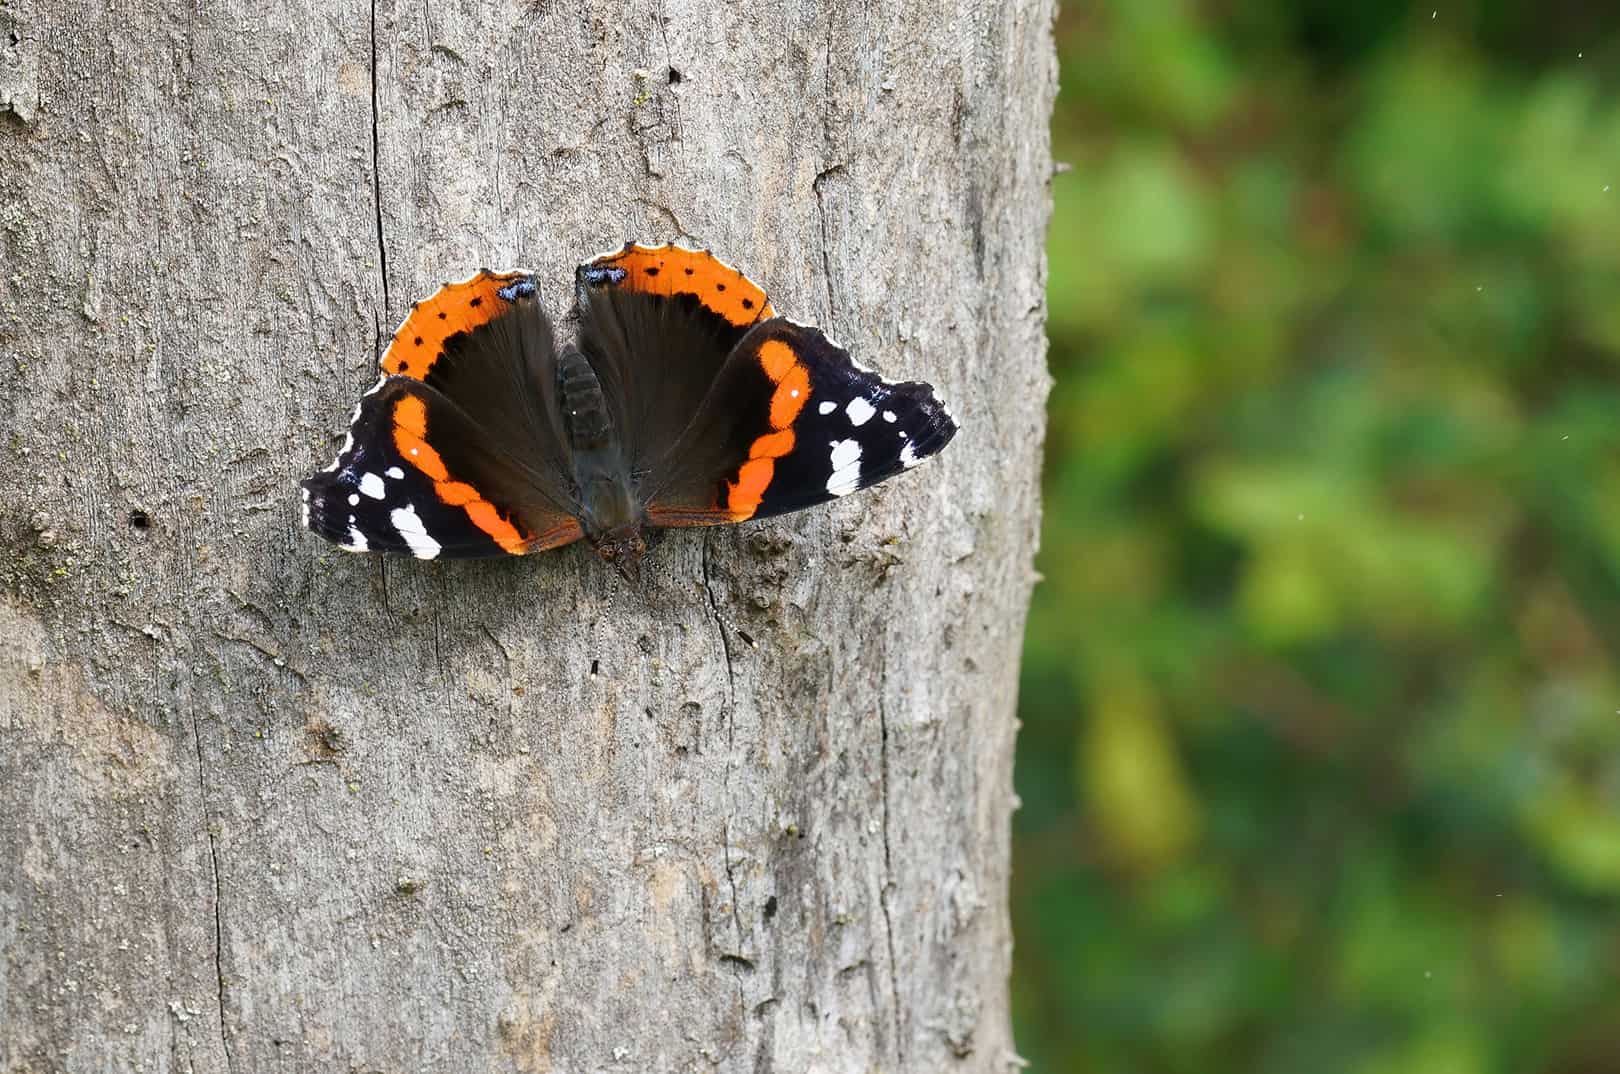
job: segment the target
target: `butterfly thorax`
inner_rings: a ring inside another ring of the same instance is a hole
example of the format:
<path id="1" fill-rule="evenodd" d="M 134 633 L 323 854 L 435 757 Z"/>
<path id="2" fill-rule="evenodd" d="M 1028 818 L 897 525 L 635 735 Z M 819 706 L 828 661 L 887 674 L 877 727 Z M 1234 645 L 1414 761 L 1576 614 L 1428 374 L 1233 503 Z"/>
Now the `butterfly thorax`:
<path id="1" fill-rule="evenodd" d="M 572 348 L 560 356 L 558 366 L 559 399 L 572 454 L 580 517 L 586 536 L 604 559 L 615 564 L 623 572 L 631 572 L 646 548 L 641 507 L 633 487 L 621 439 L 611 419 L 599 378 L 584 356 Z"/>

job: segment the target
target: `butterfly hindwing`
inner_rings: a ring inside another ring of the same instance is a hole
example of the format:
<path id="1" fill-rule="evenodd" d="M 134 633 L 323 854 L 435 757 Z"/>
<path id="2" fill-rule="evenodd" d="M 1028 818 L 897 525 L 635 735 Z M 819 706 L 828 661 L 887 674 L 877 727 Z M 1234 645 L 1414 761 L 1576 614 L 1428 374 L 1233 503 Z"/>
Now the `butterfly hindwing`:
<path id="1" fill-rule="evenodd" d="M 663 526 L 702 525 L 768 517 L 818 504 L 873 485 L 938 453 L 956 432 L 956 424 L 929 385 L 918 382 L 891 383 L 857 365 L 818 330 L 775 317 L 754 327 L 729 355 L 686 430 L 648 477 L 646 501 L 650 523 Z"/>
<path id="2" fill-rule="evenodd" d="M 700 406 L 741 334 L 702 308 L 691 295 L 663 296 L 604 289 L 583 295 L 579 304 L 579 348 L 599 378 L 611 417 L 632 472 L 644 473 L 666 454 Z"/>

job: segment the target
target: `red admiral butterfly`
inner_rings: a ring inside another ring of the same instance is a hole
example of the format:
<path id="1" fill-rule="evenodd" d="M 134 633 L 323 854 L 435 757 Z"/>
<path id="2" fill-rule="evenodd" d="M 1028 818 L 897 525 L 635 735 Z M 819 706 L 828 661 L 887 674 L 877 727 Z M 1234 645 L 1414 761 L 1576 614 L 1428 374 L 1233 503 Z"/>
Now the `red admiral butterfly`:
<path id="1" fill-rule="evenodd" d="M 585 539 L 631 580 L 653 528 L 734 523 L 805 508 L 877 483 L 939 452 L 957 431 L 952 417 L 925 382 L 890 383 L 857 365 L 818 330 L 778 317 L 761 288 L 704 250 L 629 244 L 576 270 L 577 344 L 557 348 L 530 274 L 484 270 L 414 306 L 381 359 L 382 376 L 357 405 L 347 437 L 334 463 L 301 484 L 306 527 L 347 550 L 409 553 L 420 558 L 519 555 Z"/>

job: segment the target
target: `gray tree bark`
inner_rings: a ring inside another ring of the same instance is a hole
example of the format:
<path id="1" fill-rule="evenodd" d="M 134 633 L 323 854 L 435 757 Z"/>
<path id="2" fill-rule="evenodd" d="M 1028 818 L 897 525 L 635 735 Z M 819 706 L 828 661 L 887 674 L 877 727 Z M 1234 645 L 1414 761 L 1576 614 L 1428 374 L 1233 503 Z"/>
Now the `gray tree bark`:
<path id="1" fill-rule="evenodd" d="M 1042 242 L 1048 207 L 1052 0 L 837 0 L 355 3 L 0 0 L 0 960 L 0 1071 L 1004 1071 L 1016 1062 L 1008 1019 L 1008 854 L 1016 670 L 1032 567 L 1045 393 Z M 385 561 L 341 554 L 299 530 L 295 481 L 326 462 L 386 338 L 412 301 L 482 265 L 537 269 L 554 315 L 566 310 L 573 264 L 626 240 L 704 242 L 762 282 L 783 314 L 819 324 L 886 376 L 932 380 L 965 427 L 941 459 L 878 489 L 778 521 L 670 536 L 654 553 L 639 593 L 581 548 L 499 563 Z"/>

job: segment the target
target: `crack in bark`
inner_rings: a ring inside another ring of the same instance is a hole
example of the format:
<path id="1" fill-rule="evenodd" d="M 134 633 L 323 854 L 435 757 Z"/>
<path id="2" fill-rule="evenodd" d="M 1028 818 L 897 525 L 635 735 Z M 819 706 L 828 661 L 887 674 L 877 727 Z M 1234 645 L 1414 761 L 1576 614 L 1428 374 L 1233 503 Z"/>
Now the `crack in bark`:
<path id="1" fill-rule="evenodd" d="M 373 315 L 374 347 L 374 357 L 380 361 L 383 348 L 381 326 L 382 320 L 374 310 Z M 382 276 L 384 286 L 385 306 L 387 302 L 387 275 L 385 269 Z"/>
<path id="2" fill-rule="evenodd" d="M 656 17 L 658 24 L 658 31 L 664 48 L 664 67 L 665 97 L 669 102 L 673 120 L 670 124 L 672 141 L 682 142 L 680 103 L 673 93 L 668 91 L 670 83 L 668 72 L 675 70 L 672 60 L 667 33 L 668 20 L 665 3 L 660 0 Z"/>
<path id="3" fill-rule="evenodd" d="M 706 535 L 702 545 L 701 560 L 704 586 L 710 610 L 716 624 L 727 669 L 727 694 L 726 707 L 728 738 L 728 750 L 722 785 L 722 793 L 729 811 L 729 787 L 735 760 L 735 727 L 736 695 L 733 658 L 724 620 L 710 578 L 709 561 L 712 539 Z M 730 896 L 731 915 L 737 944 L 740 949 L 743 936 L 728 820 L 722 828 L 722 855 Z M 720 960 L 730 966 L 734 979 L 739 1013 L 745 1015 L 746 1007 L 742 979 L 742 966 L 723 952 Z"/>
<path id="4" fill-rule="evenodd" d="M 725 621 L 718 604 L 711 580 L 709 566 L 712 538 L 706 535 L 702 544 L 701 561 L 704 586 L 710 610 L 717 627 L 727 668 L 728 691 L 727 698 L 728 712 L 735 714 L 735 682 L 733 658 L 726 630 Z M 733 722 L 729 719 L 733 744 L 735 730 Z"/>
<path id="5" fill-rule="evenodd" d="M 734 867 L 731 860 L 730 850 L 729 821 L 723 827 L 723 857 L 731 897 L 730 904 L 734 928 L 739 949 L 741 945 L 742 931 L 739 909 L 739 900 L 736 887 Z M 721 960 L 734 964 L 741 963 L 752 967 L 752 961 L 741 955 L 739 952 L 721 954 Z M 740 999 L 740 975 L 738 978 Z"/>
<path id="6" fill-rule="evenodd" d="M 836 307 L 833 295 L 832 285 L 833 273 L 830 254 L 831 243 L 829 234 L 825 199 L 823 192 L 824 181 L 831 177 L 844 171 L 844 164 L 835 163 L 819 172 L 813 181 L 812 186 L 817 206 L 817 213 L 821 242 L 821 253 L 823 265 L 823 277 L 828 307 L 828 325 L 833 324 L 837 318 Z"/>
<path id="7" fill-rule="evenodd" d="M 740 948 L 742 939 L 742 930 L 738 905 L 738 897 L 734 871 L 730 850 L 729 821 L 723 824 L 723 861 L 729 889 L 731 910 L 736 945 Z M 722 952 L 719 957 L 721 962 L 730 968 L 733 976 L 739 1016 L 747 1014 L 742 977 L 743 968 L 752 968 L 752 964 L 738 954 Z M 723 789 L 728 789 L 731 764 L 729 757 Z"/>
<path id="8" fill-rule="evenodd" d="M 374 206 L 379 262 L 385 309 L 390 308 L 389 280 L 381 203 L 380 160 L 380 111 L 378 89 L 377 0 L 373 0 L 370 7 L 371 95 L 371 132 L 373 167 L 373 184 Z M 378 347 L 381 342 L 380 325 L 378 331 Z"/>
<path id="9" fill-rule="evenodd" d="M 207 815 L 208 797 L 200 732 L 194 710 L 191 717 L 201 810 L 204 821 L 204 828 L 208 841 L 212 883 L 214 894 L 213 917 L 214 932 L 213 963 L 216 981 L 216 1007 L 218 1032 L 227 1071 L 235 1070 L 234 1056 L 228 1038 L 225 1022 L 226 986 L 222 968 L 223 936 L 222 891 L 216 838 Z"/>
<path id="10" fill-rule="evenodd" d="M 512 660 L 511 655 L 507 648 L 489 628 L 486 624 L 479 622 L 478 628 L 503 657 L 503 664 L 507 686 L 506 696 L 508 714 L 512 709 Z"/>
<path id="11" fill-rule="evenodd" d="M 836 309 L 832 289 L 833 274 L 830 257 L 830 245 L 823 188 L 824 180 L 845 170 L 843 162 L 835 162 L 820 170 L 811 184 L 816 201 L 823 267 L 823 278 L 827 297 L 829 326 L 836 321 Z M 823 121 L 823 151 L 833 150 L 833 103 L 832 72 L 835 24 L 837 13 L 836 4 L 829 4 L 824 64 Z"/>
<path id="12" fill-rule="evenodd" d="M 443 690 L 447 696 L 451 687 L 443 656 L 442 645 L 442 636 L 443 630 L 441 614 L 439 610 L 440 605 L 434 608 L 432 623 L 432 637 L 435 667 Z"/>
<path id="13" fill-rule="evenodd" d="M 880 673 L 880 688 L 878 706 L 880 725 L 880 765 L 881 821 L 884 857 L 884 878 L 880 893 L 880 907 L 883 915 L 888 956 L 888 972 L 895 1027 L 895 1049 L 898 1062 L 903 1065 L 905 1053 L 903 1038 L 902 1011 L 898 986 L 898 971 L 889 894 L 894 882 L 890 828 L 889 792 L 890 788 L 889 731 L 886 710 L 882 699 L 881 684 L 887 666 Z"/>

